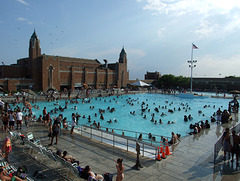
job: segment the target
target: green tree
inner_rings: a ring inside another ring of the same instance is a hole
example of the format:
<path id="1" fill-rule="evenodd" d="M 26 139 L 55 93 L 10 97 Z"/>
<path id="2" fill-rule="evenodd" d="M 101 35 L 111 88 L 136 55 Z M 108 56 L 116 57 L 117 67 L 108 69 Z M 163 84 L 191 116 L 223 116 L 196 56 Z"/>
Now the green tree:
<path id="1" fill-rule="evenodd" d="M 189 87 L 190 79 L 190 78 L 185 77 L 181 76 L 177 76 L 177 77 L 171 74 L 167 74 L 163 75 L 160 79 L 159 77 L 158 84 L 158 88 L 175 88 L 173 89 L 180 88 L 185 88 L 185 89 Z"/>

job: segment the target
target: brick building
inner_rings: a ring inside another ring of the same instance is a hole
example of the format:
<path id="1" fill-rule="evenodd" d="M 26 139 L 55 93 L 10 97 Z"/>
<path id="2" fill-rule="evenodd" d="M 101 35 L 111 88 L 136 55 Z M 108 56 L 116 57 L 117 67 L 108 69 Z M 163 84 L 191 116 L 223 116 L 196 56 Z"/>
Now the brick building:
<path id="1" fill-rule="evenodd" d="M 87 59 L 56 56 L 41 54 L 40 40 L 39 40 L 35 31 L 30 38 L 29 47 L 29 57 L 17 60 L 17 64 L 7 65 L 0 65 L 0 86 L 5 90 L 13 91 L 18 90 L 25 88 L 30 88 L 34 90 L 40 90 L 44 91 L 50 89 L 62 90 L 65 88 L 74 90 L 73 89 L 82 85 L 87 85 L 93 88 L 99 88 L 126 87 L 129 77 L 129 73 L 127 69 L 127 55 L 123 47 L 121 51 L 118 62 L 114 63 L 110 63 L 106 60 L 104 60 L 105 64 L 101 64 L 97 59 Z"/>
<path id="2" fill-rule="evenodd" d="M 161 74 L 158 72 L 157 71 L 153 72 L 148 72 L 147 70 L 147 73 L 145 75 L 145 80 L 150 80 L 148 79 L 153 80 L 159 80 L 157 79 L 161 78 Z"/>
<path id="3" fill-rule="evenodd" d="M 193 88 L 194 90 L 209 91 L 227 91 L 236 90 L 240 90 L 240 78 L 193 78 Z"/>

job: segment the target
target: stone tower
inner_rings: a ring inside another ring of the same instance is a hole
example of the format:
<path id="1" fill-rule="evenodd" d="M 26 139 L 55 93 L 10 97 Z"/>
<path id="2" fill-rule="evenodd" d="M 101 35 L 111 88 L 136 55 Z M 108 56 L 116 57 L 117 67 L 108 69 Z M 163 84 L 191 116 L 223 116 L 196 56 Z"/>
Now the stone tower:
<path id="1" fill-rule="evenodd" d="M 42 72 L 41 74 L 42 68 L 41 55 L 40 40 L 39 40 L 35 31 L 35 29 L 30 39 L 29 44 L 29 58 L 27 66 L 28 70 L 27 75 L 28 73 L 28 77 L 33 79 L 35 83 L 36 82 L 38 82 L 34 85 L 34 89 L 37 90 L 41 90 L 42 88 Z"/>
<path id="2" fill-rule="evenodd" d="M 29 46 L 29 58 L 32 60 L 40 56 L 41 56 L 40 40 L 39 40 L 35 31 L 34 29 L 34 32 L 31 37 L 30 39 Z"/>
<path id="3" fill-rule="evenodd" d="M 119 59 L 119 63 L 127 63 L 127 55 L 124 49 L 124 47 L 123 47 L 120 53 Z"/>
<path id="4" fill-rule="evenodd" d="M 127 86 L 127 82 L 129 78 L 129 74 L 127 68 L 127 55 L 124 49 L 124 47 L 123 47 L 120 53 L 119 57 L 119 61 L 117 65 L 118 65 L 117 83 L 117 86 L 120 87 L 125 87 Z"/>

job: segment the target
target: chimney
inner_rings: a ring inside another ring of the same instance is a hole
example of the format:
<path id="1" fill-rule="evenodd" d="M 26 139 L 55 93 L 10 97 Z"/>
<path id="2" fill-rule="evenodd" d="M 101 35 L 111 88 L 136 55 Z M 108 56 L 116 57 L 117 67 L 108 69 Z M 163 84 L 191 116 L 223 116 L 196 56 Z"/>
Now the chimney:
<path id="1" fill-rule="evenodd" d="M 103 60 L 105 63 L 105 68 L 107 68 L 107 63 L 109 62 L 105 59 Z"/>

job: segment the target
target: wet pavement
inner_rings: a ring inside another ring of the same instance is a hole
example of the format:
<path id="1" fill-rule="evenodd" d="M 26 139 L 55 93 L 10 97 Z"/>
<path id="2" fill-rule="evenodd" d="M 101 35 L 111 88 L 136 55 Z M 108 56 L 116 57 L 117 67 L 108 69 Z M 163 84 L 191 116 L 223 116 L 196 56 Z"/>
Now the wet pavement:
<path id="1" fill-rule="evenodd" d="M 73 156 L 80 161 L 80 166 L 84 167 L 88 164 L 95 173 L 103 174 L 107 172 L 112 173 L 116 178 L 116 169 L 114 160 L 120 157 L 123 158 L 123 163 L 125 167 L 125 176 L 124 180 L 190 180 L 240 180 L 240 168 L 236 166 L 236 162 L 231 163 L 230 160 L 224 161 L 220 161 L 214 165 L 213 160 L 213 151 L 214 145 L 221 135 L 225 127 L 229 127 L 237 124 L 237 120 L 224 125 L 220 125 L 212 124 L 210 130 L 203 130 L 200 134 L 184 137 L 175 149 L 172 155 L 160 161 L 156 161 L 145 157 L 140 157 L 140 161 L 143 167 L 139 171 L 132 168 L 135 164 L 136 160 L 136 154 L 107 145 L 82 136 L 77 134 L 70 135 L 68 131 L 63 131 L 59 138 L 59 141 L 58 145 L 48 146 L 50 142 L 48 136 L 48 128 L 43 126 L 39 123 L 34 123 L 27 129 L 24 125 L 21 131 L 24 135 L 28 132 L 33 132 L 34 136 L 40 138 L 42 145 L 54 151 L 61 149 L 62 151 L 67 150 L 69 154 Z M 48 177 L 44 179 L 36 179 L 39 180 L 82 180 L 82 179 L 75 177 L 59 164 L 49 159 L 43 158 L 40 154 L 35 153 L 21 145 L 21 141 L 14 141 L 13 152 L 10 156 L 10 163 L 17 167 L 21 165 L 28 165 L 29 175 L 31 177 L 36 170 L 41 170 Z M 10 134 L 2 132 L 1 135 L 1 141 Z"/>
<path id="2" fill-rule="evenodd" d="M 80 166 L 84 167 L 87 165 L 91 166 L 93 172 L 101 174 L 108 172 L 114 175 L 113 181 L 116 177 L 116 169 L 114 159 L 123 158 L 123 162 L 125 169 L 125 176 L 124 180 L 136 181 L 139 180 L 147 180 L 151 181 L 160 180 L 176 181 L 177 180 L 205 180 L 209 181 L 214 180 L 240 180 L 240 168 L 236 166 L 236 160 L 232 164 L 229 160 L 223 161 L 220 157 L 216 165 L 214 162 L 214 145 L 220 137 L 226 127 L 232 127 L 238 123 L 238 117 L 236 114 L 233 121 L 227 124 L 221 125 L 211 124 L 211 128 L 208 130 L 204 130 L 200 133 L 196 135 L 192 135 L 182 138 L 180 143 L 175 147 L 172 155 L 160 161 L 156 161 L 146 157 L 140 157 L 140 162 L 143 167 L 139 171 L 132 168 L 136 162 L 136 153 L 129 152 L 82 136 L 75 133 L 71 136 L 68 131 L 63 131 L 59 137 L 58 145 L 48 146 L 50 142 L 48 136 L 48 128 L 43 126 L 39 123 L 32 123 L 28 129 L 24 126 L 20 131 L 23 135 L 29 132 L 33 132 L 34 136 L 41 139 L 41 144 L 55 152 L 58 149 L 67 150 L 69 154 L 73 156 L 80 161 Z M 47 177 L 43 179 L 34 179 L 39 180 L 84 180 L 75 176 L 60 164 L 45 157 L 27 148 L 19 141 L 15 141 L 13 147 L 13 153 L 10 154 L 10 163 L 17 167 L 21 165 L 27 165 L 30 177 L 37 170 L 41 170 Z M 10 134 L 0 131 L 1 144 L 6 136 Z M 224 153 L 220 152 L 220 156 Z"/>

